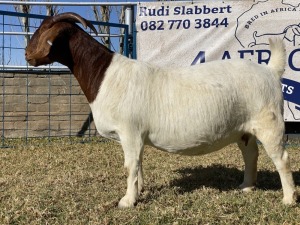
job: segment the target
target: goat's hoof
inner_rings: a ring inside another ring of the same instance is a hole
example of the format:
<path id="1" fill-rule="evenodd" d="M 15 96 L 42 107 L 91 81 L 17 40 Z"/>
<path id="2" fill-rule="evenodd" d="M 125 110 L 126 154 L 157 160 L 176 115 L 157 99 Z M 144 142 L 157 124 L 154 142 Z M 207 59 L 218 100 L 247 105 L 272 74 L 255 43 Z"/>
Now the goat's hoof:
<path id="1" fill-rule="evenodd" d="M 296 192 L 294 192 L 294 194 L 290 197 L 284 197 L 283 200 L 283 204 L 286 205 L 295 205 L 298 200 L 298 197 Z"/>
<path id="2" fill-rule="evenodd" d="M 296 201 L 294 199 L 288 198 L 283 198 L 283 204 L 286 205 L 292 205 L 296 204 Z"/>
<path id="3" fill-rule="evenodd" d="M 251 186 L 242 184 L 238 187 L 244 192 L 247 193 L 253 191 L 255 188 L 255 186 Z"/>
<path id="4" fill-rule="evenodd" d="M 135 201 L 133 201 L 125 196 L 119 201 L 118 206 L 120 208 L 133 208 L 135 205 Z"/>

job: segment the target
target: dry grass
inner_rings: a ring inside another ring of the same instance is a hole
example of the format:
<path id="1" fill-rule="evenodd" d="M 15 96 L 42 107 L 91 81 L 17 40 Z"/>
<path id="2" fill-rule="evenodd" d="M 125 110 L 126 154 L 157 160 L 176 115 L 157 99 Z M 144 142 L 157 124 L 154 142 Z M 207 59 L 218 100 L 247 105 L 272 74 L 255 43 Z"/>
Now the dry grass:
<path id="1" fill-rule="evenodd" d="M 126 188 L 126 177 L 123 167 L 123 154 L 120 146 L 112 142 L 81 144 L 69 144 L 62 141 L 55 141 L 50 144 L 44 144 L 41 140 L 37 142 L 25 145 L 18 143 L 14 149 L 0 149 L 0 224 L 300 224 L 300 204 L 288 207 L 281 204 L 282 192 L 279 177 L 272 163 L 261 149 L 259 161 L 258 188 L 254 192 L 246 194 L 240 192 L 237 188 L 243 177 L 243 164 L 240 153 L 235 145 L 230 146 L 223 150 L 209 155 L 196 157 L 186 157 L 164 153 L 154 149 L 147 147 L 144 155 L 145 189 L 135 209 L 120 210 L 116 207 L 118 200 L 124 195 Z M 300 182 L 300 149 L 295 147 L 288 147 L 298 193 Z"/>

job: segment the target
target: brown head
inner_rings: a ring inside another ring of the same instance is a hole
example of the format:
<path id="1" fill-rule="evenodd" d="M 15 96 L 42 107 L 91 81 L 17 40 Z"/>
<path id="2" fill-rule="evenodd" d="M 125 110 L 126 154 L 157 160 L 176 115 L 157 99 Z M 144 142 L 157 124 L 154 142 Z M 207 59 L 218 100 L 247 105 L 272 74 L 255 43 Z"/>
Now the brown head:
<path id="1" fill-rule="evenodd" d="M 25 57 L 29 64 L 35 66 L 44 65 L 49 64 L 55 61 L 60 61 L 55 58 L 60 54 L 55 54 L 55 52 L 51 52 L 53 48 L 52 47 L 57 43 L 59 38 L 64 35 L 69 28 L 74 27 L 74 23 L 78 22 L 82 24 L 84 28 L 90 27 L 93 31 L 97 34 L 95 27 L 88 21 L 83 18 L 79 15 L 75 13 L 63 13 L 56 16 L 48 17 L 42 22 L 40 26 L 33 35 L 25 51 Z M 59 53 L 68 54 L 68 49 L 59 49 L 62 51 Z M 60 45 L 64 46 L 61 42 Z"/>
<path id="2" fill-rule="evenodd" d="M 109 67 L 113 57 L 113 52 L 102 45 L 81 28 L 74 23 L 79 22 L 85 28 L 89 27 L 97 34 L 96 30 L 92 24 L 77 14 L 73 13 L 64 13 L 53 17 L 49 17 L 44 20 L 32 37 L 26 49 L 25 55 L 26 59 L 30 65 L 36 66 L 49 64 L 53 62 L 58 62 L 67 66 L 75 76 L 88 100 L 90 103 L 94 101 L 96 97 L 107 69 Z"/>

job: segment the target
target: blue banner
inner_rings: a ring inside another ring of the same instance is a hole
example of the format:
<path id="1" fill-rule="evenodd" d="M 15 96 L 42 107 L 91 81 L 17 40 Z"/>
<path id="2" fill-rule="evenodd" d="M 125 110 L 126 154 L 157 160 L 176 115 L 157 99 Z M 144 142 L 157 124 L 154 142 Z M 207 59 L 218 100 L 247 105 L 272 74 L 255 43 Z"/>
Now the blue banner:
<path id="1" fill-rule="evenodd" d="M 288 79 L 284 78 L 282 80 L 282 89 L 284 97 L 285 100 L 291 102 L 300 106 L 300 83 L 293 80 Z M 300 110 L 300 107 L 296 107 L 297 110 Z"/>

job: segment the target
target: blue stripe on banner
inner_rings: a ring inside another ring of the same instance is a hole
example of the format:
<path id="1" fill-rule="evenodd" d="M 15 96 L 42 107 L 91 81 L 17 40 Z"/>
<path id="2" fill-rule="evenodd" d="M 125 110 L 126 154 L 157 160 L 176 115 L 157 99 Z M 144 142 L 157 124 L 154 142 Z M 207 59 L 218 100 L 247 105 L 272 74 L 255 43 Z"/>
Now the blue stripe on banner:
<path id="1" fill-rule="evenodd" d="M 291 80 L 283 78 L 281 81 L 282 83 L 282 88 L 284 99 L 285 100 L 294 103 L 298 105 L 300 105 L 300 83 L 293 80 Z M 297 107 L 298 110 L 300 110 L 300 107 Z"/>

